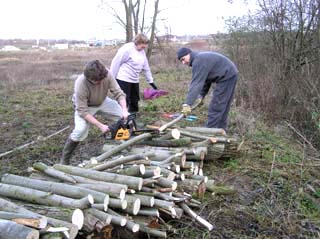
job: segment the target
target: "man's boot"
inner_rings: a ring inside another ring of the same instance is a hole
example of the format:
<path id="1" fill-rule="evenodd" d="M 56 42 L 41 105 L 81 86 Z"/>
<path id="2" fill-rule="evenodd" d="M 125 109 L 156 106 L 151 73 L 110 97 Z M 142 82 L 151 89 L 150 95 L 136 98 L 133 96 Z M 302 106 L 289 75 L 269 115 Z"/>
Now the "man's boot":
<path id="1" fill-rule="evenodd" d="M 73 152 L 79 143 L 80 142 L 76 142 L 70 139 L 70 137 L 69 137 L 66 142 L 64 146 L 64 147 L 61 160 L 60 159 L 60 164 L 69 165 L 70 163 L 70 159 L 72 155 Z"/>

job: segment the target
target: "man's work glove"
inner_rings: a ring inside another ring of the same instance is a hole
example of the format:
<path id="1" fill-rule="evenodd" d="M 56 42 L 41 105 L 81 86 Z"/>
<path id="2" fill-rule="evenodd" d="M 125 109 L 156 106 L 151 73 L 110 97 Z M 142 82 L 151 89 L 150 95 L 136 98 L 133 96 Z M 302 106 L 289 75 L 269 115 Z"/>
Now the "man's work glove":
<path id="1" fill-rule="evenodd" d="M 199 107 L 203 105 L 204 103 L 204 98 L 201 96 L 200 96 L 196 99 L 195 104 L 196 105 Z"/>
<path id="2" fill-rule="evenodd" d="M 184 116 L 188 116 L 191 112 L 191 106 L 187 104 L 183 104 L 182 107 L 182 111 L 180 112 L 184 114 Z"/>
<path id="3" fill-rule="evenodd" d="M 153 83 L 149 83 L 151 87 L 155 90 L 157 90 L 158 89 L 156 85 Z"/>

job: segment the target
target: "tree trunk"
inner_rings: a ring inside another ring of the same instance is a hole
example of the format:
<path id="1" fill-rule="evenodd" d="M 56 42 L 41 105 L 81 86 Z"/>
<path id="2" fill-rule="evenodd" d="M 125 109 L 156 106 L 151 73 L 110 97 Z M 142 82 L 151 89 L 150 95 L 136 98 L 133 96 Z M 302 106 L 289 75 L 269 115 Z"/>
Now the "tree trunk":
<path id="1" fill-rule="evenodd" d="M 45 217 L 41 215 L 26 209 L 16 204 L 2 198 L 0 198 L 0 209 L 4 211 L 17 213 L 21 213 L 26 215 L 28 216 L 43 217 Z M 60 226 L 67 227 L 69 231 L 69 233 L 70 239 L 74 239 L 78 233 L 78 227 L 75 225 L 74 224 L 59 220 L 53 218 L 47 217 L 48 223 L 49 224 L 55 227 L 62 227 Z"/>
<path id="2" fill-rule="evenodd" d="M 103 181 L 122 184 L 128 185 L 129 188 L 137 190 L 141 190 L 143 182 L 142 178 L 135 177 L 116 174 L 113 173 L 101 172 L 95 170 L 87 169 L 71 166 L 57 164 L 53 166 L 55 169 L 74 175 L 76 175 L 92 179 L 94 180 Z"/>
<path id="3" fill-rule="evenodd" d="M 0 238 L 7 239 L 11 239 L 9 238 L 16 239 L 38 239 L 39 237 L 39 231 L 35 230 L 25 226 L 18 224 L 14 222 L 2 219 L 0 219 Z"/>
<path id="4" fill-rule="evenodd" d="M 133 161 L 149 159 L 147 158 L 150 157 L 154 155 L 153 153 L 147 152 L 148 153 L 134 155 L 130 155 L 125 157 L 120 157 L 116 159 L 108 161 L 108 162 L 101 164 L 95 166 L 90 169 L 101 171 L 103 171 L 110 168 Z"/>
<path id="5" fill-rule="evenodd" d="M 155 34 L 156 26 L 157 16 L 159 12 L 158 7 L 159 9 L 159 0 L 155 0 L 154 10 L 153 21 L 152 19 L 151 33 L 149 45 L 147 52 L 147 57 L 149 61 L 150 58 L 152 53 L 154 41 L 155 39 Z"/>
<path id="6" fill-rule="evenodd" d="M 34 169 L 39 170 L 39 171 L 44 173 L 52 177 L 57 178 L 70 183 L 76 183 L 76 182 L 71 176 L 56 170 L 51 167 L 48 166 L 43 163 L 39 163 L 41 162 L 33 164 Z"/>
<path id="7" fill-rule="evenodd" d="M 153 136 L 149 133 L 145 133 L 141 135 L 140 135 L 129 140 L 123 143 L 118 146 L 117 146 L 111 150 L 104 153 L 95 158 L 96 161 L 100 162 L 117 153 L 128 147 L 141 141 L 152 137 Z"/>
<path id="8" fill-rule="evenodd" d="M 40 180 L 32 179 L 15 175 L 10 174 L 6 174 L 2 176 L 1 180 L 3 183 L 20 186 L 24 187 L 52 193 L 63 196 L 76 199 L 80 199 L 88 196 L 89 195 L 93 196 L 94 200 L 101 203 L 105 202 L 106 198 L 106 194 L 89 189 L 73 185 L 63 184 L 65 183 L 48 182 Z"/>
<path id="9" fill-rule="evenodd" d="M 47 225 L 47 218 L 43 217 L 29 216 L 26 215 L 21 213 L 17 213 L 2 211 L 0 211 L 0 219 L 10 220 L 19 224 L 35 228 L 40 229 L 42 229 L 46 227 Z"/>
<path id="10" fill-rule="evenodd" d="M 84 199 L 77 200 L 66 197 L 61 196 L 33 189 L 31 189 L 19 186 L 11 185 L 0 183 L 0 195 L 7 197 L 35 203 L 52 206 L 58 206 L 70 208 L 74 208 L 74 209 L 78 208 L 82 209 L 87 208 L 91 205 L 87 197 L 83 198 Z"/>

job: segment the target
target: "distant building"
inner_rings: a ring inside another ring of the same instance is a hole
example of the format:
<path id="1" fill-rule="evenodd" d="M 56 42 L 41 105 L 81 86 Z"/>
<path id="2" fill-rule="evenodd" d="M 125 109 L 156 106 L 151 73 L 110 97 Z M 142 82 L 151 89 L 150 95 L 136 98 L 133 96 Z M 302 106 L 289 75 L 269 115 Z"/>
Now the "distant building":
<path id="1" fill-rule="evenodd" d="M 5 46 L 0 50 L 3 51 L 20 51 L 22 50 L 17 47 L 11 45 L 7 45 Z"/>
<path id="2" fill-rule="evenodd" d="M 69 44 L 67 43 L 57 43 L 51 47 L 54 49 L 60 49 L 58 50 L 68 49 L 69 48 Z"/>

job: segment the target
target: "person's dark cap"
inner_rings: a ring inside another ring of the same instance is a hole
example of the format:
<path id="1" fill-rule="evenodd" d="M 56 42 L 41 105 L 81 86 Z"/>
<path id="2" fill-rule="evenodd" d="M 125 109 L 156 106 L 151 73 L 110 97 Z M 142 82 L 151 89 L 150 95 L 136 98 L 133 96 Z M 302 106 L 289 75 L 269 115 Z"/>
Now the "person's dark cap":
<path id="1" fill-rule="evenodd" d="M 192 52 L 191 49 L 183 47 L 184 48 L 180 48 L 177 52 L 177 59 L 179 60 L 186 55 Z"/>
<path id="2" fill-rule="evenodd" d="M 84 68 L 84 74 L 87 79 L 94 81 L 100 81 L 104 79 L 108 74 L 108 71 L 104 65 L 98 60 L 94 60 L 87 63 Z"/>

